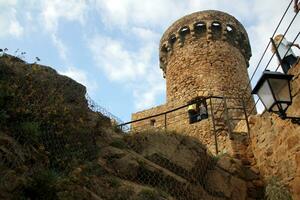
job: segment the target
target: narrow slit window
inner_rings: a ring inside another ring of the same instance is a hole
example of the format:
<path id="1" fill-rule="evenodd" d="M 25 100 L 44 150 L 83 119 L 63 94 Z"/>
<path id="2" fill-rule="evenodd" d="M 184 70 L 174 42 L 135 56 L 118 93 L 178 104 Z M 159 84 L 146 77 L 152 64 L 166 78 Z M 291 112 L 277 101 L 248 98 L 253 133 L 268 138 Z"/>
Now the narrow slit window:
<path id="1" fill-rule="evenodd" d="M 153 126 L 154 128 L 156 121 L 155 119 L 151 119 L 150 122 L 150 126 Z"/>

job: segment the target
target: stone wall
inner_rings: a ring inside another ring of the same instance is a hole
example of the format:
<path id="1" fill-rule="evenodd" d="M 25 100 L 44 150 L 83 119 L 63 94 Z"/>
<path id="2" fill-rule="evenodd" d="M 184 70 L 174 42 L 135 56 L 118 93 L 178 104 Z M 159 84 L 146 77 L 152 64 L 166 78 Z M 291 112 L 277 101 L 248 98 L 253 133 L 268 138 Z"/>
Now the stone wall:
<path id="1" fill-rule="evenodd" d="M 300 126 L 291 122 L 290 120 L 283 120 L 274 114 L 266 113 L 261 116 L 251 116 L 250 120 L 251 130 L 251 142 L 249 146 L 249 151 L 252 155 L 252 164 L 258 168 L 262 176 L 267 180 L 271 177 L 279 177 L 284 185 L 288 186 L 293 194 L 294 199 L 300 199 Z M 289 116 L 300 116 L 300 63 L 296 67 L 291 69 L 289 73 L 294 75 L 292 86 L 293 103 L 289 108 L 287 112 Z"/>
<path id="2" fill-rule="evenodd" d="M 187 106 L 174 111 L 170 112 L 166 114 L 160 114 L 186 105 L 184 101 L 178 102 L 173 102 L 160 106 L 136 113 L 132 114 L 132 120 L 136 120 L 146 118 L 146 119 L 139 121 L 131 123 L 131 131 L 138 132 L 147 131 L 155 129 L 171 131 L 174 131 L 178 133 L 183 134 L 197 138 L 202 143 L 206 145 L 208 150 L 215 155 L 217 152 L 216 145 L 218 149 L 218 153 L 228 153 L 237 157 L 241 156 L 241 149 L 245 149 L 245 143 L 244 139 L 248 137 L 244 128 L 241 134 L 234 135 L 234 139 L 230 139 L 228 134 L 228 130 L 225 123 L 223 119 L 219 121 L 215 119 L 215 123 L 220 123 L 222 124 L 215 127 L 221 130 L 215 132 L 213 126 L 212 112 L 214 111 L 214 118 L 220 117 L 216 111 L 218 106 L 222 105 L 222 101 L 211 97 L 211 103 L 209 97 L 206 101 L 209 115 L 207 119 L 191 124 L 189 123 L 189 119 L 187 110 Z M 235 114 L 230 111 L 229 114 Z M 240 130 L 234 130 L 236 133 Z M 150 116 L 155 116 L 153 117 L 147 118 Z M 222 114 L 222 118 L 224 117 Z M 211 104 L 213 107 L 212 109 Z"/>

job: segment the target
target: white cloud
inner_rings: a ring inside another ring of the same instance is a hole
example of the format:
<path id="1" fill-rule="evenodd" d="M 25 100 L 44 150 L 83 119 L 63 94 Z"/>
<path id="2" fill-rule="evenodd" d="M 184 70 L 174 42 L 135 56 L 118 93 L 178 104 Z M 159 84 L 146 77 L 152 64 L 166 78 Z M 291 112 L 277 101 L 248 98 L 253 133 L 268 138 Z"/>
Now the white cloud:
<path id="1" fill-rule="evenodd" d="M 134 97 L 136 109 L 144 109 L 155 105 L 159 96 L 163 94 L 165 86 L 163 78 L 158 66 L 159 65 L 153 63 L 153 56 L 156 52 L 155 51 L 157 45 L 150 42 L 145 42 L 145 44 L 140 46 L 134 51 L 127 50 L 125 44 L 119 41 L 108 37 L 97 35 L 89 41 L 89 47 L 93 55 L 94 60 L 99 68 L 103 71 L 110 80 L 125 84 L 123 86 L 131 89 Z M 138 33 L 144 32 L 149 33 L 144 37 L 149 38 L 156 37 L 155 34 L 143 29 L 136 29 Z"/>
<path id="2" fill-rule="evenodd" d="M 84 71 L 74 67 L 70 67 L 63 71 L 59 71 L 60 74 L 67 76 L 71 78 L 85 86 L 86 86 L 89 91 L 90 92 L 91 92 L 95 91 L 98 87 L 96 83 L 96 82 L 90 80 L 88 77 L 87 73 Z"/>
<path id="3" fill-rule="evenodd" d="M 246 17 L 252 16 L 252 12 L 249 11 L 254 3 L 254 1 L 238 0 L 188 0 L 184 1 L 174 0 L 150 0 L 143 1 L 137 0 L 112 0 L 108 1 L 104 0 L 96 0 L 96 7 L 101 15 L 101 19 L 103 23 L 110 27 L 115 26 L 123 28 L 129 25 L 129 26 L 133 25 L 143 27 L 147 27 L 166 28 L 170 23 L 184 15 L 194 12 L 202 10 L 212 9 L 216 9 L 226 11 L 226 9 L 230 13 L 234 12 L 236 16 Z M 255 1 L 256 2 L 260 3 L 259 0 Z"/>
<path id="4" fill-rule="evenodd" d="M 87 9 L 87 2 L 84 0 L 70 0 L 66 1 L 56 0 L 49 0 L 43 2 L 41 15 L 42 17 L 43 22 L 45 26 L 48 31 L 55 32 L 58 26 L 59 20 L 64 19 L 71 21 L 75 21 L 79 22 L 83 24 L 85 20 L 85 17 Z"/>
<path id="5" fill-rule="evenodd" d="M 19 38 L 23 35 L 24 31 L 24 29 L 17 18 L 16 12 L 17 13 L 16 9 L 13 6 L 15 5 L 11 3 L 6 4 L 6 5 L 2 2 L 0 2 L 0 8 L 2 11 L 0 17 L 0 28 L 1 32 L 0 33 L 0 37 L 12 36 L 18 38 Z"/>
<path id="6" fill-rule="evenodd" d="M 150 42 L 154 43 L 154 41 L 159 41 L 160 36 L 159 34 L 155 32 L 150 29 L 139 27 L 134 27 L 130 30 L 132 30 L 133 34 L 135 34 L 139 39 L 143 41 Z"/>
<path id="7" fill-rule="evenodd" d="M 149 73 L 147 77 L 144 78 L 144 83 L 139 87 L 135 87 L 133 91 L 135 107 L 137 111 L 142 110 L 156 105 L 157 101 L 157 97 L 165 93 L 165 82 L 161 77 L 161 73 L 159 73 L 158 69 L 154 70 L 153 70 L 151 74 Z"/>
<path id="8" fill-rule="evenodd" d="M 24 30 L 24 29 L 16 19 L 15 19 L 10 22 L 9 31 L 10 34 L 16 37 L 20 37 L 23 34 Z"/>
<path id="9" fill-rule="evenodd" d="M 131 51 L 127 50 L 125 44 L 117 40 L 111 39 L 113 38 L 97 35 L 90 40 L 88 45 L 93 55 L 93 57 L 98 66 L 102 69 L 110 80 L 127 82 L 126 81 L 134 80 L 139 77 L 144 76 L 146 71 L 147 65 L 152 54 L 152 49 L 145 46 L 142 51 L 138 52 L 139 51 Z"/>
<path id="10" fill-rule="evenodd" d="M 181 8 L 185 6 L 185 2 L 168 0 L 161 1 L 161 0 L 151 0 L 146 1 L 134 0 L 112 0 L 108 1 L 104 0 L 96 0 L 97 4 L 96 4 L 102 19 L 105 24 L 109 26 L 126 26 L 129 24 L 134 24 L 140 26 L 146 27 L 153 26 L 160 26 L 164 23 L 170 21 L 165 19 L 171 19 L 175 16 L 181 13 L 182 9 Z"/>
<path id="11" fill-rule="evenodd" d="M 68 64 L 68 56 L 69 52 L 68 48 L 64 43 L 59 37 L 57 31 L 59 24 L 60 20 L 65 20 L 74 22 L 78 22 L 84 25 L 86 13 L 88 8 L 87 1 L 83 0 L 70 0 L 66 1 L 56 0 L 50 0 L 44 1 L 41 5 L 41 23 L 49 33 L 53 43 L 57 49 L 60 57 Z"/>
<path id="12" fill-rule="evenodd" d="M 55 33 L 53 33 L 51 34 L 51 38 L 53 42 L 53 43 L 57 49 L 60 57 L 65 61 L 69 60 L 67 59 L 68 49 L 64 43 L 59 39 Z"/>

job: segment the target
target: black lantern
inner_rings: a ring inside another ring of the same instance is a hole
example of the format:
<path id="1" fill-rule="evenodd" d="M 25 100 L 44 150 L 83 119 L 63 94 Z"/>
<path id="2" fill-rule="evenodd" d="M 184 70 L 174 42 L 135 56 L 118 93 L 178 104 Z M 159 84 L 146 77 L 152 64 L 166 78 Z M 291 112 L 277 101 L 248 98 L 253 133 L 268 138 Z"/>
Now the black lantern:
<path id="1" fill-rule="evenodd" d="M 252 92 L 252 94 L 257 94 L 261 100 L 266 109 L 270 112 L 273 112 L 278 114 L 282 119 L 286 119 L 287 118 L 292 119 L 293 122 L 297 122 L 300 118 L 291 117 L 287 117 L 286 115 L 286 111 L 291 104 L 292 102 L 291 89 L 290 82 L 293 77 L 293 75 L 284 74 L 279 72 L 264 71 L 263 75 L 262 76 L 259 80 L 257 84 L 254 88 Z"/>

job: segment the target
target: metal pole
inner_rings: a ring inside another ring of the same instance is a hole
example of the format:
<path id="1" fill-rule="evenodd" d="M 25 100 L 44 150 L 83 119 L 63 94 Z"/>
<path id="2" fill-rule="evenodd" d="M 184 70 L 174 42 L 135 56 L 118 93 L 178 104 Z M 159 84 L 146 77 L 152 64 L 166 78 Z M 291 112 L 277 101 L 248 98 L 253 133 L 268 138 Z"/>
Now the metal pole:
<path id="1" fill-rule="evenodd" d="M 228 130 L 228 134 L 230 139 L 233 139 L 232 135 L 232 131 L 231 126 L 229 119 L 229 115 L 226 101 L 226 97 L 223 97 L 224 105 L 225 113 L 225 117 L 224 115 L 225 119 L 225 120 L 227 124 Z"/>
<path id="2" fill-rule="evenodd" d="M 164 118 L 164 127 L 166 133 L 167 130 L 167 113 L 165 113 Z"/>
<path id="3" fill-rule="evenodd" d="M 212 97 L 210 97 L 210 101 L 211 113 L 213 126 L 214 132 L 215 147 L 216 149 L 216 154 L 217 156 L 219 151 L 218 150 L 217 133 L 216 132 L 215 121 L 213 108 L 212 101 Z"/>
<path id="4" fill-rule="evenodd" d="M 250 139 L 250 128 L 248 118 L 246 107 L 246 105 L 243 97 L 242 99 L 243 111 L 244 111 L 246 123 L 247 127 L 248 139 Z"/>

